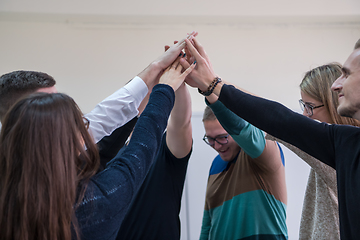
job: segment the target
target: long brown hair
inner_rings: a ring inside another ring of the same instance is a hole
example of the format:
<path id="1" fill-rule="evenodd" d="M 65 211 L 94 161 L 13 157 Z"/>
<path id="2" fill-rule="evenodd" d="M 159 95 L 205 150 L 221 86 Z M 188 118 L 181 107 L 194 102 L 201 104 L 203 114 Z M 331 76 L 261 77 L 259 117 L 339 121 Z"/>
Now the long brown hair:
<path id="1" fill-rule="evenodd" d="M 82 113 L 72 98 L 64 94 L 58 93 L 53 94 L 37 93 L 20 100 L 12 107 L 6 115 L 3 123 L 0 138 L 0 239 L 20 239 L 24 240 L 47 239 L 57 240 L 64 239 L 71 239 L 72 225 L 76 236 L 80 237 L 75 214 L 76 200 L 81 201 L 90 177 L 95 174 L 99 164 L 98 151 L 84 124 Z M 85 151 L 83 143 L 85 143 L 87 150 Z"/>
<path id="2" fill-rule="evenodd" d="M 342 74 L 341 70 L 342 66 L 338 63 L 332 63 L 323 65 L 306 72 L 304 77 L 300 85 L 300 89 L 306 94 L 324 104 L 324 106 L 330 114 L 332 122 L 330 123 L 360 126 L 360 122 L 354 119 L 340 116 L 337 112 L 337 108 L 339 104 L 338 99 L 338 95 L 335 91 L 331 91 L 331 87 L 334 81 Z"/>

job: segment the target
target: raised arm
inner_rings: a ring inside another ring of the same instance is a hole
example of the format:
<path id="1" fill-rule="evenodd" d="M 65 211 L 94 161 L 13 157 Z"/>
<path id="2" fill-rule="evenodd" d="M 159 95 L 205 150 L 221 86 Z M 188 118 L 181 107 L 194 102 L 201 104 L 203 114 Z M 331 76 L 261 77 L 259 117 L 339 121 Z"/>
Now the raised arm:
<path id="1" fill-rule="evenodd" d="M 331 134 L 333 134 L 331 130 L 332 126 L 325 123 L 319 123 L 292 111 L 281 104 L 268 100 L 250 95 L 243 92 L 230 85 L 224 85 L 221 90 L 219 100 L 231 110 L 238 115 L 242 117 L 261 129 L 272 135 L 289 143 L 299 148 L 318 159 L 335 168 L 335 159 L 334 144 L 331 139 Z M 241 102 L 241 109 L 236 106 L 235 102 Z M 229 95 L 236 97 L 230 99 Z"/>
<path id="2" fill-rule="evenodd" d="M 144 81 L 140 77 L 135 77 L 131 81 L 111 95 L 98 104 L 96 106 L 91 112 L 84 116 L 90 120 L 89 130 L 93 137 L 96 143 L 104 137 L 109 135 L 116 129 L 122 126 L 132 119 L 138 115 L 138 109 L 142 101 L 148 92 L 148 88 Z"/>
<path id="3" fill-rule="evenodd" d="M 185 46 L 185 38 L 172 46 L 164 53 L 150 64 L 133 79 L 123 87 L 97 105 L 91 112 L 84 116 L 90 120 L 89 132 L 90 131 L 94 138 L 95 142 L 97 142 L 105 136 L 110 135 L 115 130 L 137 116 L 142 109 L 140 104 L 151 89 L 159 82 L 159 78 L 167 67 L 173 63 L 179 55 L 182 50 Z M 186 38 L 191 39 L 198 34 L 197 32 L 189 33 Z"/>
<path id="4" fill-rule="evenodd" d="M 117 155 L 107 166 L 105 170 L 99 173 L 92 178 L 82 203 L 77 210 L 79 224 L 84 235 L 84 239 L 91 239 L 99 237 L 108 238 L 116 234 L 126 213 L 132 199 L 140 186 L 150 167 L 161 141 L 162 133 L 166 127 L 167 119 L 173 105 L 174 99 L 174 93 L 171 87 L 161 84 L 155 87 L 151 95 L 149 103 L 138 121 L 138 123 L 134 130 L 132 137 L 128 146 L 122 153 Z M 96 218 L 90 218 L 88 214 L 80 214 L 88 211 L 97 216 Z M 98 199 L 108 199 L 100 204 L 97 204 Z M 100 227 L 93 230 L 92 225 L 96 223 Z M 98 223 L 98 219 L 102 219 L 102 223 Z"/>
<path id="5" fill-rule="evenodd" d="M 213 111 L 220 123 L 223 127 L 232 137 L 238 144 L 250 157 L 254 158 L 256 163 L 260 166 L 267 170 L 272 171 L 276 171 L 283 164 L 281 156 L 278 145 L 273 141 L 265 140 L 265 136 L 264 132 L 257 128 L 252 125 L 235 114 L 223 105 L 220 101 L 216 101 L 217 97 L 212 94 L 207 98 L 206 102 L 210 107 Z M 211 105 L 209 101 L 213 102 Z"/>
<path id="6" fill-rule="evenodd" d="M 184 82 L 175 93 L 175 103 L 168 123 L 166 139 L 167 145 L 172 154 L 177 158 L 182 158 L 186 156 L 190 152 L 192 145 L 192 132 L 191 117 L 192 113 L 191 106 L 191 100 L 189 92 Z"/>
<path id="7" fill-rule="evenodd" d="M 100 162 L 100 166 L 98 171 L 102 171 L 106 166 L 106 164 L 116 156 L 120 149 L 124 146 L 126 141 L 130 135 L 138 119 L 138 117 L 134 117 L 134 118 L 122 126 L 113 131 L 110 136 L 106 136 L 100 140 L 97 144 L 99 150 Z"/>
<path id="8" fill-rule="evenodd" d="M 182 67 L 177 64 L 178 60 L 164 72 L 160 79 L 160 84 L 155 86 L 150 96 L 149 102 L 139 119 L 135 128 L 128 146 L 125 150 L 117 155 L 115 159 L 108 164 L 106 169 L 93 177 L 89 183 L 85 197 L 77 210 L 79 216 L 86 216 L 82 218 L 78 217 L 79 224 L 85 239 L 104 238 L 108 239 L 116 235 L 133 198 L 140 187 L 148 171 L 159 148 L 169 115 L 174 103 L 175 92 L 182 83 L 187 74 L 194 68 L 194 65 L 187 69 L 182 74 Z M 91 214 L 80 214 L 87 211 L 91 211 Z M 93 228 L 94 221 L 99 227 Z M 92 219 L 89 215 L 97 217 Z M 102 199 L 100 205 L 99 199 Z"/>
<path id="9" fill-rule="evenodd" d="M 218 120 L 223 127 L 232 137 L 237 143 L 250 157 L 255 158 L 259 157 L 262 153 L 265 147 L 265 134 L 259 129 L 250 124 L 232 112 L 228 109 L 219 101 L 217 101 L 217 97 L 212 94 L 206 98 L 205 103 L 211 108 L 215 115 Z"/>
<path id="10" fill-rule="evenodd" d="M 230 110 L 245 120 L 268 133 L 285 141 L 299 148 L 334 168 L 335 168 L 335 158 L 334 143 L 331 136 L 335 127 L 324 123 L 318 123 L 306 117 L 296 113 L 278 103 L 248 94 L 232 86 L 219 82 L 212 90 L 214 94 L 218 96 L 220 101 Z M 200 44 L 197 39 L 193 39 L 194 45 L 186 39 L 187 46 L 191 53 L 195 58 L 197 62 L 197 69 L 190 74 L 191 79 L 190 86 L 197 87 L 203 92 L 207 91 L 216 77 L 216 75 L 208 62 L 209 61 L 203 48 Z M 184 65 L 189 64 L 182 61 Z"/>

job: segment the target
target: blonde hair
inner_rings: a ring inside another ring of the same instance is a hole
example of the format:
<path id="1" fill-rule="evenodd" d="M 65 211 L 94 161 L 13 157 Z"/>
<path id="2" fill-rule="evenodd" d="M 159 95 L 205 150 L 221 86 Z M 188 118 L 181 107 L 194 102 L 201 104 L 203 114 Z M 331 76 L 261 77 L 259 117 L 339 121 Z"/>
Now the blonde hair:
<path id="1" fill-rule="evenodd" d="M 206 106 L 204 110 L 203 117 L 202 121 L 204 122 L 205 121 L 210 121 L 217 120 L 217 119 L 211 108 L 208 106 Z"/>
<path id="2" fill-rule="evenodd" d="M 342 73 L 341 69 L 342 65 L 338 63 L 331 63 L 329 64 L 323 65 L 306 72 L 304 77 L 300 85 L 301 91 L 305 93 L 311 97 L 322 103 L 329 113 L 332 121 L 331 123 L 349 125 L 360 126 L 360 122 L 354 119 L 340 116 L 337 112 L 338 102 L 338 94 L 330 89 L 335 80 L 340 77 Z"/>

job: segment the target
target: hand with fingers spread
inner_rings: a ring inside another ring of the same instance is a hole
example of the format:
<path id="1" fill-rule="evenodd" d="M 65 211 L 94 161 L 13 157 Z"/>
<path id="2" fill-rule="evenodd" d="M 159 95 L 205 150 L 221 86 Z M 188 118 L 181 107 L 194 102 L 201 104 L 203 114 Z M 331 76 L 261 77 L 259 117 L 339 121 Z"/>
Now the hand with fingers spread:
<path id="1" fill-rule="evenodd" d="M 170 47 L 166 49 L 165 53 L 164 53 L 156 60 L 155 61 L 163 70 L 165 69 L 174 62 L 176 58 L 181 52 L 185 47 L 186 43 L 185 44 L 185 39 L 191 39 L 197 36 L 198 32 L 194 31 L 187 35 L 187 37 L 177 42 L 177 43 Z"/>
<path id="2" fill-rule="evenodd" d="M 183 69 L 184 69 L 182 66 L 179 62 L 182 57 L 183 56 L 179 56 L 164 72 L 160 79 L 159 83 L 166 84 L 170 86 L 176 91 L 184 81 L 184 80 L 189 73 L 195 68 L 195 64 L 191 64 L 184 72 Z"/>
<path id="3" fill-rule="evenodd" d="M 193 63 L 195 59 L 192 56 L 190 52 L 186 46 L 185 47 L 184 49 L 185 53 L 184 58 L 186 55 L 186 58 L 187 62 L 192 63 Z M 194 38 L 199 34 L 197 32 L 193 32 L 189 34 L 188 35 L 187 39 L 193 44 L 194 44 L 193 39 Z M 169 45 L 165 45 L 165 51 L 168 51 L 166 50 L 170 49 L 170 47 Z M 175 40 L 174 43 L 175 45 L 179 43 L 179 41 Z M 182 53 L 181 51 L 180 54 Z"/>
<path id="4" fill-rule="evenodd" d="M 155 84 L 159 83 L 159 79 L 165 69 L 175 61 L 184 48 L 186 44 L 185 43 L 185 39 L 182 39 L 182 40 L 178 42 L 172 46 L 171 47 L 167 46 L 165 48 L 166 51 L 159 57 L 154 61 L 150 63 L 148 67 L 147 67 L 141 72 L 137 75 L 139 77 L 145 82 L 148 88 L 149 93 Z M 195 37 L 198 33 L 194 31 L 187 35 L 186 39 L 191 39 Z"/>
<path id="5" fill-rule="evenodd" d="M 190 63 L 194 63 L 195 59 L 191 54 L 187 47 L 185 45 L 184 51 L 183 50 L 180 54 L 180 57 L 182 53 L 185 60 L 190 64 L 183 64 L 181 65 L 185 68 L 187 68 L 192 64 Z M 189 75 L 185 78 L 185 82 L 190 82 L 192 81 L 190 77 L 189 79 Z M 170 47 L 169 45 L 165 45 L 165 51 L 167 51 Z M 191 43 L 194 44 L 193 42 L 193 38 L 188 38 Z M 175 39 L 174 44 L 176 44 L 179 42 L 176 40 Z M 197 35 L 197 33 L 192 36 L 194 37 L 198 36 Z M 184 55 L 183 52 L 184 52 L 185 52 Z"/>
<path id="6" fill-rule="evenodd" d="M 208 56 L 202 46 L 196 38 L 191 38 L 191 41 L 187 39 L 185 40 L 186 44 L 187 51 L 189 51 L 189 55 L 196 60 L 196 67 L 191 73 L 186 80 L 186 83 L 191 86 L 199 88 L 203 92 L 207 91 L 210 85 L 217 76 L 214 71 Z M 190 63 L 184 59 L 180 59 L 180 63 L 183 67 L 187 67 L 192 63 Z"/>

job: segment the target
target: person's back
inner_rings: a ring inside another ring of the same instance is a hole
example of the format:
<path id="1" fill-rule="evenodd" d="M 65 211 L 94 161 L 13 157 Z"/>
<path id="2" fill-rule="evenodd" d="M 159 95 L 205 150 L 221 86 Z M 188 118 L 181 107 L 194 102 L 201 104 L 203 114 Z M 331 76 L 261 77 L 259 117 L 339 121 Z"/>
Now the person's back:
<path id="1" fill-rule="evenodd" d="M 118 233 L 117 239 L 152 239 L 156 240 L 167 239 L 180 239 L 180 222 L 179 215 L 181 203 L 181 199 L 186 173 L 190 153 L 183 158 L 180 159 L 173 156 L 166 143 L 166 133 L 162 140 L 161 146 L 152 166 L 136 196 L 132 202 L 129 210 L 122 224 Z"/>
<path id="2" fill-rule="evenodd" d="M 88 123 L 73 100 L 65 94 L 56 93 L 52 94 L 43 93 L 26 97 L 18 101 L 6 114 L 0 138 L 0 163 L 1 167 L 0 180 L 1 191 L 0 200 L 0 239 L 114 239 L 133 197 L 138 190 L 146 175 L 157 151 L 171 110 L 174 102 L 174 92 L 181 84 L 186 76 L 196 65 L 191 66 L 182 73 L 177 60 L 174 67 L 169 67 L 160 78 L 161 84 L 157 84 L 154 88 L 147 106 L 139 120 L 127 149 L 120 155 L 103 171 L 95 175 L 99 162 L 97 149 L 86 128 Z M 172 62 L 172 58 L 176 59 L 184 45 L 182 41 L 162 56 L 163 60 Z"/>
<path id="3" fill-rule="evenodd" d="M 72 235 L 79 236 L 78 228 L 74 216 L 74 206 L 77 198 L 84 194 L 84 188 L 77 192 L 78 183 L 83 186 L 96 171 L 99 163 L 97 150 L 87 130 L 80 111 L 74 101 L 69 97 L 63 94 L 53 94 L 39 93 L 35 95 L 26 97 L 15 104 L 5 116 L 1 132 L 0 143 L 1 148 L 0 155 L 1 166 L 0 170 L 1 198 L 0 211 L 1 215 L 0 222 L 0 239 L 70 239 Z M 74 233 L 71 232 L 71 221 L 74 227 Z M 87 147 L 86 152 L 82 143 Z"/>
<path id="4" fill-rule="evenodd" d="M 20 100 L 6 115 L 0 139 L 1 147 L 0 156 L 1 166 L 1 200 L 0 211 L 3 217 L 0 219 L 1 239 L 102 239 L 115 238 L 116 234 L 133 196 L 141 184 L 157 150 L 172 106 L 174 96 L 172 88 L 163 84 L 156 87 L 151 96 L 149 105 L 140 118 L 127 151 L 118 156 L 105 170 L 95 175 L 99 162 L 97 149 L 85 127 L 89 122 L 83 122 L 82 114 L 71 98 L 63 94 L 37 94 Z M 164 103 L 160 109 L 158 102 Z M 157 122 L 153 126 L 149 123 Z"/>
<path id="5" fill-rule="evenodd" d="M 175 103 L 168 124 L 166 133 L 164 133 L 160 148 L 150 169 L 142 185 L 131 204 L 130 208 L 120 228 L 117 238 L 118 240 L 123 239 L 142 240 L 140 239 L 155 240 L 180 239 L 180 221 L 179 216 L 181 204 L 181 200 L 185 179 L 188 163 L 191 154 L 192 146 L 191 104 L 190 95 L 184 83 L 175 93 Z"/>

